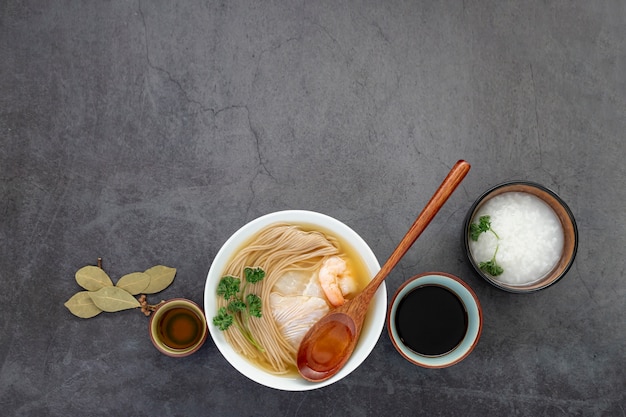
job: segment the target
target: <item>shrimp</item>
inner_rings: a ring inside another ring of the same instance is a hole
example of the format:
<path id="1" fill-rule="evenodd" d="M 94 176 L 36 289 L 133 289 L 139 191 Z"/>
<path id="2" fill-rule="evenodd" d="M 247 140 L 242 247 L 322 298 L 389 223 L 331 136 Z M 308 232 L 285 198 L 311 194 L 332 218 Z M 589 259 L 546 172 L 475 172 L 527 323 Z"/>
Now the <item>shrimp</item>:
<path id="1" fill-rule="evenodd" d="M 318 275 L 320 284 L 330 304 L 336 307 L 342 305 L 346 302 L 344 297 L 354 291 L 356 284 L 354 278 L 348 269 L 346 262 L 338 256 L 332 256 L 324 261 Z"/>

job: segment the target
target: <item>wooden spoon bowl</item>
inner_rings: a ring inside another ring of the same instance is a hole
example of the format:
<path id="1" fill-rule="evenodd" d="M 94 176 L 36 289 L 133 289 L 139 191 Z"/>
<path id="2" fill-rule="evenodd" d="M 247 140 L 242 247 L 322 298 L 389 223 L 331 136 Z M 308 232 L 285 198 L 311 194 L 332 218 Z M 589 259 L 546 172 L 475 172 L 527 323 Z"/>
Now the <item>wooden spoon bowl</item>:
<path id="1" fill-rule="evenodd" d="M 389 258 L 377 274 L 361 293 L 341 306 L 333 309 L 309 329 L 301 342 L 297 356 L 297 365 L 300 375 L 307 380 L 315 382 L 323 381 L 335 375 L 345 364 L 352 354 L 358 341 L 366 314 L 372 299 L 380 285 L 416 240 L 467 174 L 471 166 L 466 162 L 461 160 L 456 163 Z"/>

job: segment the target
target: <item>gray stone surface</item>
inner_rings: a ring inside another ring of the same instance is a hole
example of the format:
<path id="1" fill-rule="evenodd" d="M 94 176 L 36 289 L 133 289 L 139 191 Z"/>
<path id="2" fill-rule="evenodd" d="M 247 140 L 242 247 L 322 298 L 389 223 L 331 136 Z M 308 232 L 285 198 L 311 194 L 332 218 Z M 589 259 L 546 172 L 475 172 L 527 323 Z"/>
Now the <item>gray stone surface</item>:
<path id="1" fill-rule="evenodd" d="M 624 133 L 626 129 L 626 11 L 623 0 L 589 1 L 247 1 L 6 1 L 0 1 L 0 242 L 0 407 L 4 416 L 378 416 L 382 415 L 499 416 L 626 416 L 626 282 L 624 276 L 626 213 Z M 282 209 L 310 209 L 336 217 L 360 233 L 383 263 L 451 166 L 460 158 L 473 164 L 469 176 L 388 279 L 389 297 L 406 277 L 434 269 L 460 275 L 477 293 L 484 309 L 484 330 L 477 348 L 463 363 L 439 371 L 413 367 L 396 353 L 385 330 L 370 357 L 349 377 L 326 388 L 300 394 L 264 388 L 241 375 L 227 363 L 210 340 L 190 358 L 173 359 L 160 355 L 149 342 L 146 317 L 136 311 L 105 314 L 85 321 L 72 316 L 62 304 L 79 289 L 73 277 L 75 270 L 103 256 L 105 268 L 113 278 L 160 263 L 179 268 L 175 283 L 156 298 L 187 297 L 202 304 L 204 281 L 214 255 L 232 232 L 259 215 Z M 569 274 L 555 286 L 531 295 L 513 295 L 494 289 L 473 274 L 460 246 L 462 221 L 473 200 L 489 186 L 510 179 L 534 180 L 558 192 L 575 214 L 581 235 L 578 256 Z"/>

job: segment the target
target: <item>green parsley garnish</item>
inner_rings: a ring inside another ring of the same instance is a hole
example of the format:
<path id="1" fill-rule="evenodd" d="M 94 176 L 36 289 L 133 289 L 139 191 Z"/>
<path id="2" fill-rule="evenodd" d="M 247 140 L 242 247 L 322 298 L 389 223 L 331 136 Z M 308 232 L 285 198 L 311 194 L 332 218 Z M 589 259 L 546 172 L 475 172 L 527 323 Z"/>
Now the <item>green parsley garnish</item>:
<path id="1" fill-rule="evenodd" d="M 227 305 L 227 310 L 232 313 L 236 313 L 238 312 L 245 311 L 247 307 L 245 303 L 239 299 L 235 299 L 235 300 L 229 302 L 228 307 Z"/>
<path id="2" fill-rule="evenodd" d="M 222 307 L 218 310 L 218 314 L 213 319 L 213 324 L 219 327 L 219 329 L 223 331 L 232 325 L 233 321 L 233 316 L 226 311 L 228 310 L 224 307 Z"/>
<path id="3" fill-rule="evenodd" d="M 491 260 L 482 262 L 479 263 L 479 268 L 489 274 L 493 276 L 498 276 L 504 272 L 503 268 L 497 264 L 496 259 L 496 255 L 498 250 L 498 246 L 497 246 L 494 254 Z"/>
<path id="4" fill-rule="evenodd" d="M 244 272 L 245 278 L 248 283 L 256 283 L 260 281 L 265 277 L 265 273 L 262 269 L 258 267 L 256 268 L 252 268 L 246 267 L 245 269 L 244 267 Z"/>
<path id="5" fill-rule="evenodd" d="M 261 308 L 261 300 L 257 295 L 253 294 L 247 294 L 246 299 L 248 307 L 248 312 L 251 316 L 260 318 L 262 317 Z"/>
<path id="6" fill-rule="evenodd" d="M 221 296 L 228 300 L 236 296 L 240 290 L 240 279 L 232 276 L 224 276 L 220 281 L 217 288 L 217 294 Z"/>
<path id="7" fill-rule="evenodd" d="M 250 316 L 260 318 L 262 317 L 262 300 L 255 294 L 247 294 L 244 301 L 243 296 L 247 286 L 261 281 L 265 276 L 265 272 L 259 267 L 254 268 L 246 267 L 244 269 L 245 285 L 240 289 L 241 280 L 236 277 L 227 275 L 221 278 L 216 290 L 217 294 L 228 301 L 227 307 L 221 307 L 218 311 L 217 315 L 213 318 L 213 324 L 223 331 L 228 329 L 233 324 L 238 328 L 246 339 L 261 352 L 264 352 L 264 348 L 255 340 L 250 330 L 248 321 Z"/>
<path id="8" fill-rule="evenodd" d="M 499 239 L 499 237 L 495 231 L 491 228 L 490 215 L 486 215 L 479 218 L 479 223 L 472 223 L 470 226 L 470 236 L 473 241 L 478 241 L 481 234 L 485 232 L 490 231 L 494 234 L 497 239 Z"/>
<path id="9" fill-rule="evenodd" d="M 485 262 L 480 262 L 479 267 L 482 270 L 493 276 L 497 276 L 503 273 L 503 267 L 499 266 L 493 259 Z"/>
<path id="10" fill-rule="evenodd" d="M 470 237 L 473 241 L 477 241 L 482 233 L 491 232 L 499 240 L 500 238 L 496 232 L 491 227 L 490 215 L 485 215 L 480 217 L 478 223 L 474 223 L 470 224 Z M 493 256 L 490 260 L 479 263 L 479 268 L 490 275 L 495 276 L 501 275 L 504 271 L 502 267 L 497 264 L 496 257 L 499 247 L 498 243 Z"/>

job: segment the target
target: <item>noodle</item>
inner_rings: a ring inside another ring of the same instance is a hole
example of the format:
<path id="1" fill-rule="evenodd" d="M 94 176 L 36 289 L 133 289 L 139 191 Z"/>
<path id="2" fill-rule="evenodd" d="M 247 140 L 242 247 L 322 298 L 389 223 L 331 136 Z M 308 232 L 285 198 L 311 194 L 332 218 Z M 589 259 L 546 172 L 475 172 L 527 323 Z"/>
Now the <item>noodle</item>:
<path id="1" fill-rule="evenodd" d="M 267 371 L 274 374 L 284 374 L 294 369 L 297 350 L 292 347 L 281 333 L 269 308 L 271 290 L 278 279 L 286 272 L 295 270 L 312 272 L 318 270 L 325 258 L 339 253 L 338 242 L 334 238 L 315 231 L 307 232 L 296 226 L 284 224 L 276 224 L 265 228 L 254 237 L 246 246 L 242 248 L 228 264 L 222 275 L 230 275 L 243 278 L 245 267 L 261 267 L 266 273 L 265 278 L 257 284 L 248 284 L 243 299 L 250 293 L 256 294 L 262 299 L 263 313 L 261 318 L 249 318 L 248 323 L 252 335 L 266 351 L 262 353 L 248 341 L 237 326 L 232 326 L 225 331 L 225 338 L 236 351 Z M 227 301 L 222 297 L 218 297 L 218 308 L 227 306 Z"/>

